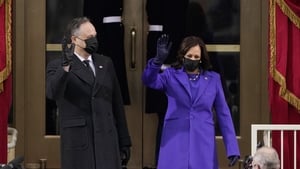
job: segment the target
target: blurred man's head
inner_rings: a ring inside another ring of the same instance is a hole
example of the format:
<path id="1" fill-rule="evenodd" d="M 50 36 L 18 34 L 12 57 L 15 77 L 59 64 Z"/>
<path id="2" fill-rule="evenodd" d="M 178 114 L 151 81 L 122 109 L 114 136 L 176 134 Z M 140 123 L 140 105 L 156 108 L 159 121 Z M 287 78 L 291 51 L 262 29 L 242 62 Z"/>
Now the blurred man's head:
<path id="1" fill-rule="evenodd" d="M 253 157 L 252 166 L 253 169 L 280 169 L 280 162 L 277 151 L 274 148 L 270 147 L 264 146 L 258 149 L 257 150 Z"/>

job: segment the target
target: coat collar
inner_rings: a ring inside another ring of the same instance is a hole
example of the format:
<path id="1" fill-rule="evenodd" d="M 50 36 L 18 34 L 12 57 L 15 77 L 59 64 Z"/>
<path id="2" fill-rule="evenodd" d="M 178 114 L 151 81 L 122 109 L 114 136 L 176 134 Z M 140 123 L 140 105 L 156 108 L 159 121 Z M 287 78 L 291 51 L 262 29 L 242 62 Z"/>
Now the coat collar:
<path id="1" fill-rule="evenodd" d="M 188 94 L 191 99 L 192 97 L 192 92 L 197 92 L 196 96 L 198 96 L 194 99 L 195 101 L 201 97 L 208 85 L 211 79 L 211 76 L 206 72 L 208 71 L 202 71 L 198 80 L 199 87 L 197 91 L 192 91 L 190 87 L 190 80 L 188 78 L 187 73 L 183 70 L 185 69 L 182 68 L 175 70 L 175 77 Z"/>
<path id="2" fill-rule="evenodd" d="M 72 68 L 71 68 L 73 73 L 75 74 L 81 79 L 90 85 L 96 87 L 94 88 L 99 88 L 103 82 L 103 78 L 107 69 L 105 61 L 101 56 L 96 54 L 97 55 L 92 55 L 92 58 L 95 69 L 95 73 L 96 75 L 95 79 L 91 76 L 89 76 L 90 74 L 83 63 L 81 61 L 76 55 L 73 55 L 73 61 Z"/>

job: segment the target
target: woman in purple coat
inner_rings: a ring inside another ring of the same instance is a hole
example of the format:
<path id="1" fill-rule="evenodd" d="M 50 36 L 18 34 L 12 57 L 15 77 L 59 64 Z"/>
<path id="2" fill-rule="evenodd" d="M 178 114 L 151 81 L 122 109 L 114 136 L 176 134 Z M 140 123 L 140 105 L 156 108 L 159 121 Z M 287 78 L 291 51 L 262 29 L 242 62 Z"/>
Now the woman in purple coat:
<path id="1" fill-rule="evenodd" d="M 186 37 L 182 42 L 178 54 L 176 63 L 169 68 L 160 73 L 161 66 L 169 54 L 171 44 L 167 35 L 163 35 L 158 39 L 157 48 L 157 53 L 155 57 L 149 60 L 143 73 L 142 78 L 144 84 L 148 87 L 166 92 L 168 100 L 168 106 L 165 118 L 160 148 L 158 163 L 158 169 L 218 169 L 217 151 L 215 139 L 215 132 L 214 113 L 216 116 L 221 130 L 228 159 L 229 159 L 229 166 L 233 166 L 238 161 L 240 154 L 235 132 L 229 108 L 225 99 L 219 74 L 215 72 L 211 71 L 211 66 L 206 48 L 204 42 L 198 37 L 192 36 Z"/>

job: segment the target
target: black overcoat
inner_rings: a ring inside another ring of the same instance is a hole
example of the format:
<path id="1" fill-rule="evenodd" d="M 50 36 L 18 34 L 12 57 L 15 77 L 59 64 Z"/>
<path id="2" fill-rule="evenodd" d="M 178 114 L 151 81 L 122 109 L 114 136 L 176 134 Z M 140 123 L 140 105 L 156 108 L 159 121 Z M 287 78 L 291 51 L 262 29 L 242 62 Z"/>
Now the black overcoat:
<path id="1" fill-rule="evenodd" d="M 96 71 L 96 76 L 94 84 L 88 71 L 82 62 L 73 54 L 73 61 L 70 72 L 65 72 L 62 67 L 60 59 L 54 60 L 47 65 L 47 97 L 56 101 L 59 110 L 61 141 L 61 169 L 121 169 L 120 153 L 119 149 L 124 146 L 131 146 L 131 142 L 128 130 L 120 89 L 111 58 L 101 55 L 96 54 L 92 56 Z"/>

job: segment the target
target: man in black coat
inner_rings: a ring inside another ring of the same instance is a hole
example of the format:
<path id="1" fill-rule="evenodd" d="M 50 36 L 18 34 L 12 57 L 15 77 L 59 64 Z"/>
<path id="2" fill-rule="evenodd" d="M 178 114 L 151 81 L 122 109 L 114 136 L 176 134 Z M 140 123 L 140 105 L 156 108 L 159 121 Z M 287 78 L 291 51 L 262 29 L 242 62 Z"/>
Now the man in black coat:
<path id="1" fill-rule="evenodd" d="M 98 44 L 96 36 L 97 34 L 95 28 L 88 18 L 84 17 L 80 17 L 72 20 L 68 26 L 66 35 L 62 43 L 63 53 L 63 57 L 50 62 L 47 66 L 47 97 L 56 101 L 59 110 L 61 141 L 61 169 L 121 169 L 121 165 L 128 162 L 130 155 L 131 140 L 129 135 L 121 93 L 113 64 L 110 58 L 103 55 L 96 54 Z M 71 46 L 66 45 L 71 42 Z"/>

